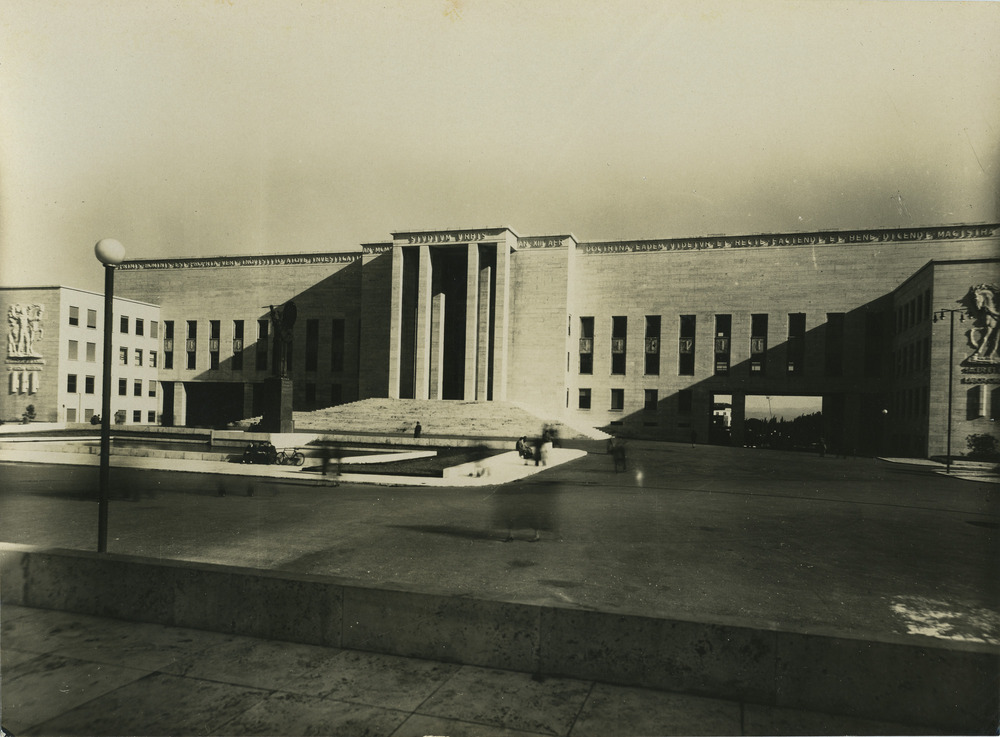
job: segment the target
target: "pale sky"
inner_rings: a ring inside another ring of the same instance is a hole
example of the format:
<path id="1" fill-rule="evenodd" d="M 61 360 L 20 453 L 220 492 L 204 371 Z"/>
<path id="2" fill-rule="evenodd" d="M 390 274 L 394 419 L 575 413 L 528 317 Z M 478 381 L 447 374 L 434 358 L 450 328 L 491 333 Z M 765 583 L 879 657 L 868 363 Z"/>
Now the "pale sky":
<path id="1" fill-rule="evenodd" d="M 582 241 L 1000 222 L 1000 2 L 726 1 L 722 2 L 535 0 L 336 0 L 4 0 L 0 21 L 0 285 L 57 284 L 100 290 L 102 274 L 91 248 L 102 237 L 118 238 L 132 259 L 343 250 L 388 238 L 393 230 L 509 226 L 522 235 L 573 233 Z"/>

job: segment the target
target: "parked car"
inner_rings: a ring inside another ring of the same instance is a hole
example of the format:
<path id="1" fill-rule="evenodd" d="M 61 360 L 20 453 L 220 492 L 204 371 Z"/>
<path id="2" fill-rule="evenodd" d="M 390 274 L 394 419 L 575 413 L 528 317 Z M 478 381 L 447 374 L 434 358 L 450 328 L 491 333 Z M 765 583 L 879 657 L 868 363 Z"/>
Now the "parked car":
<path id="1" fill-rule="evenodd" d="M 274 445 L 267 441 L 251 441 L 244 451 L 242 459 L 242 463 L 248 463 L 269 465 L 275 463 L 277 456 L 277 451 Z"/>

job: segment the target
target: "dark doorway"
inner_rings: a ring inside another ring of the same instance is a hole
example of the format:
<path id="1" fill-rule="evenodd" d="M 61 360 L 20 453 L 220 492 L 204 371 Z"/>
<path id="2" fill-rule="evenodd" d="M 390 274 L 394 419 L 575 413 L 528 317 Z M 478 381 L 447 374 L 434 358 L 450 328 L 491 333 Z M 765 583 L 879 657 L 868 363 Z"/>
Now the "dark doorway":
<path id="1" fill-rule="evenodd" d="M 434 293 L 443 293 L 445 297 L 445 310 L 443 338 L 442 399 L 464 399 L 465 373 L 467 274 L 468 255 L 465 248 L 442 248 L 432 250 L 434 261 Z"/>
<path id="2" fill-rule="evenodd" d="M 243 383 L 206 382 L 185 382 L 187 413 L 186 427 L 222 427 L 231 422 L 242 419 L 243 405 Z"/>
<path id="3" fill-rule="evenodd" d="M 167 427 L 171 427 L 175 425 L 174 410 L 175 382 L 161 382 L 162 404 L 161 421 L 161 425 Z"/>

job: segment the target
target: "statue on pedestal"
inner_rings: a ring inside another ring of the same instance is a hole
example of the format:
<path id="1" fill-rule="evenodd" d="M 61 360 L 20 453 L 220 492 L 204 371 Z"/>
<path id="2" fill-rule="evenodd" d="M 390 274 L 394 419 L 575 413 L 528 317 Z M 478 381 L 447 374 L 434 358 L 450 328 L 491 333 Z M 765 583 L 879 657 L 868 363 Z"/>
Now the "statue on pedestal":
<path id="1" fill-rule="evenodd" d="M 280 378 L 288 378 L 289 353 L 291 349 L 294 325 L 297 315 L 297 308 L 294 301 L 290 300 L 279 306 L 270 305 L 270 317 L 273 333 L 273 347 L 274 353 L 273 374 Z"/>

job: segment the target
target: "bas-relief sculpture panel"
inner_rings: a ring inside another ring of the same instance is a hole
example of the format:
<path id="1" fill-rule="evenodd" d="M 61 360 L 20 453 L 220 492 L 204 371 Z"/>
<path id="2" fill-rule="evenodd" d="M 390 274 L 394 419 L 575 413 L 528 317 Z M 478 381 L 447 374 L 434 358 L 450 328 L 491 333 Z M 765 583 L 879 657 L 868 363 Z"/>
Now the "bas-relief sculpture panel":
<path id="1" fill-rule="evenodd" d="M 9 393 L 13 394 L 26 393 L 33 394 L 38 391 L 40 384 L 40 373 L 44 362 L 37 346 L 43 335 L 44 306 L 39 304 L 11 304 L 8 309 L 7 362 L 9 375 Z"/>

